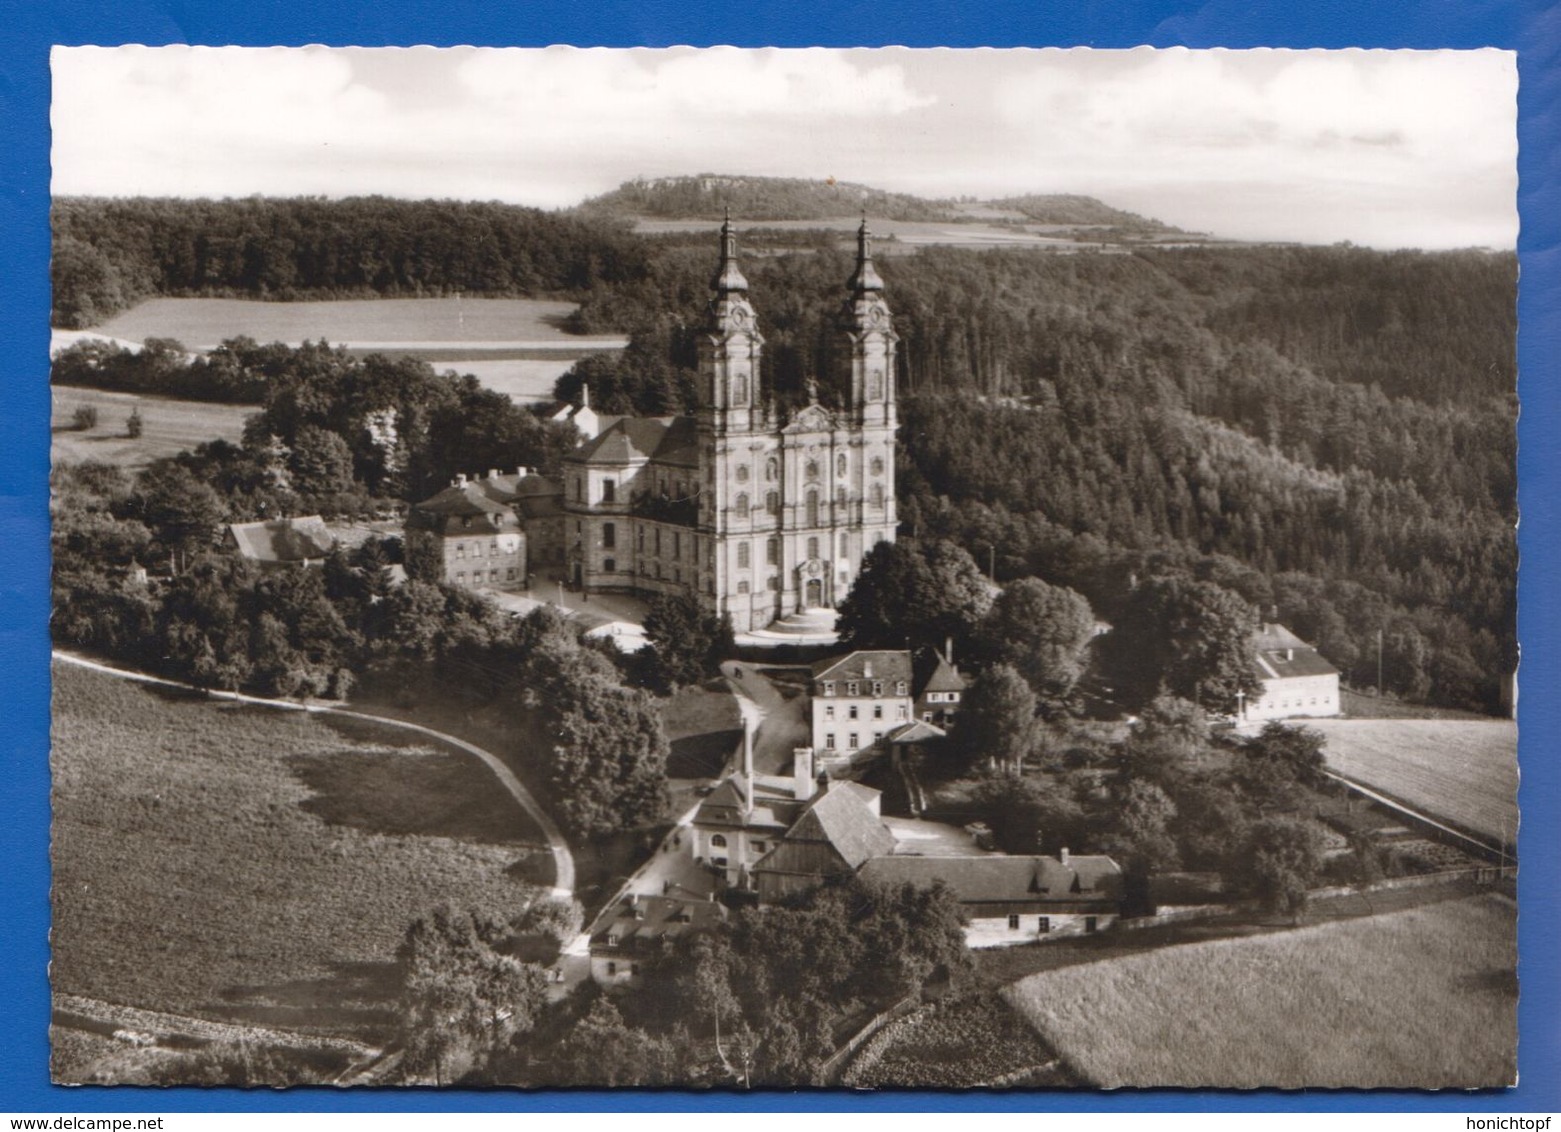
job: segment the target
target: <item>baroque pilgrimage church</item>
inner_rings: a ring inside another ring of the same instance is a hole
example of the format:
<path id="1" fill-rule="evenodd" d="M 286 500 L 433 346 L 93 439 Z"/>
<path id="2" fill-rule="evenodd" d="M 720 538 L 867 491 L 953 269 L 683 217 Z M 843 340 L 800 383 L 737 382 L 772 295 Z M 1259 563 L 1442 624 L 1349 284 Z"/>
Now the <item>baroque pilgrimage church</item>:
<path id="1" fill-rule="evenodd" d="M 857 259 L 840 315 L 838 361 L 842 408 L 820 406 L 812 382 L 807 406 L 788 414 L 760 389 L 760 362 L 764 341 L 737 257 L 735 236 L 729 217 L 721 229 L 721 249 L 706 325 L 699 339 L 699 389 L 695 417 L 620 418 L 564 459 L 562 475 L 565 555 L 569 582 L 590 591 L 695 592 L 708 610 L 730 614 L 736 632 L 761 629 L 782 618 L 823 617 L 847 595 L 865 553 L 878 542 L 894 540 L 897 521 L 894 490 L 896 336 L 872 255 L 866 221 L 859 229 Z"/>

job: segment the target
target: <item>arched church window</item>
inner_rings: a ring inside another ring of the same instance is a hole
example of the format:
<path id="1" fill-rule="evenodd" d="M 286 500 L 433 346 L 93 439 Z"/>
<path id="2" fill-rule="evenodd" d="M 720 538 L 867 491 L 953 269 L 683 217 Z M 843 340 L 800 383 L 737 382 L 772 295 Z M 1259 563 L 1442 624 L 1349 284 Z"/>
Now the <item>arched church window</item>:
<path id="1" fill-rule="evenodd" d="M 743 519 L 747 519 L 749 515 L 750 504 L 749 497 L 746 493 L 740 493 L 736 498 L 735 508 L 738 518 Z"/>
<path id="2" fill-rule="evenodd" d="M 810 537 L 807 542 L 807 556 L 810 560 L 818 558 L 819 554 L 819 541 L 817 537 Z"/>
<path id="3" fill-rule="evenodd" d="M 769 565 L 779 565 L 779 539 L 772 537 L 766 541 L 766 560 Z"/>
<path id="4" fill-rule="evenodd" d="M 819 496 L 817 490 L 811 490 L 807 493 L 806 502 L 806 525 L 811 526 L 819 526 Z"/>
<path id="5" fill-rule="evenodd" d="M 848 536 L 842 532 L 839 542 L 840 547 L 838 556 L 844 559 L 849 558 Z"/>
<path id="6" fill-rule="evenodd" d="M 846 477 L 848 469 L 848 462 L 847 458 L 844 454 L 840 454 L 837 458 L 836 465 L 836 473 L 838 477 Z"/>
<path id="7" fill-rule="evenodd" d="M 835 495 L 835 502 L 837 507 L 843 512 L 847 504 L 847 494 L 845 486 L 838 486 Z"/>
<path id="8" fill-rule="evenodd" d="M 872 505 L 876 508 L 880 508 L 884 506 L 885 500 L 884 488 L 881 484 L 873 483 L 871 490 L 871 497 Z"/>
<path id="9" fill-rule="evenodd" d="M 885 468 L 885 464 L 882 457 L 874 457 L 871 462 L 871 473 L 876 476 L 883 475 Z"/>
<path id="10" fill-rule="evenodd" d="M 767 482 L 772 482 L 776 480 L 778 475 L 778 463 L 776 459 L 771 458 L 766 461 L 765 470 L 765 478 Z"/>
<path id="11" fill-rule="evenodd" d="M 747 569 L 750 565 L 750 548 L 747 542 L 740 542 L 737 546 L 737 564 L 739 569 Z"/>
<path id="12" fill-rule="evenodd" d="M 734 405 L 747 405 L 749 397 L 749 384 L 747 374 L 739 373 L 736 377 L 734 384 L 733 401 Z"/>
<path id="13" fill-rule="evenodd" d="M 877 400 L 883 397 L 883 371 L 876 368 L 870 371 L 867 386 L 867 399 L 872 400 Z"/>
<path id="14" fill-rule="evenodd" d="M 736 478 L 739 483 L 746 483 L 749 479 L 749 467 L 745 464 L 739 464 L 736 470 Z"/>
<path id="15" fill-rule="evenodd" d="M 820 473 L 819 463 L 815 460 L 809 460 L 806 465 L 805 472 L 805 476 L 807 480 L 818 480 Z"/>
<path id="16" fill-rule="evenodd" d="M 777 515 L 780 514 L 780 505 L 778 492 L 772 490 L 766 493 L 766 509 L 769 513 Z"/>

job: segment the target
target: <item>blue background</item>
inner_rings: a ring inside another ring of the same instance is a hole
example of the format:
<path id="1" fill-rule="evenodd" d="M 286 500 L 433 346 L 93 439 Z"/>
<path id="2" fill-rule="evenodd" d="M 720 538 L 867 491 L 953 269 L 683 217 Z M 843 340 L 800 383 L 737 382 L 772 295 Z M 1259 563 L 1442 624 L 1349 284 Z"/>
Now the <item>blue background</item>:
<path id="1" fill-rule="evenodd" d="M 1561 1109 L 1558 980 L 1558 835 L 1549 807 L 1561 799 L 1552 752 L 1558 738 L 1557 659 L 1556 515 L 1561 488 L 1555 433 L 1561 419 L 1558 225 L 1561 10 L 1538 3 L 1431 0 L 1169 3 L 1050 0 L 965 6 L 955 3 L 756 3 L 748 5 L 607 2 L 527 4 L 489 0 L 384 0 L 369 10 L 319 11 L 320 0 L 151 0 L 141 3 L 0 0 L 0 320 L 5 400 L 0 411 L 0 660 L 5 678 L 0 862 L 5 905 L 0 920 L 0 1110 L 45 1112 L 253 1110 L 674 1110 L 685 1109 L 1132 1111 L 1279 1110 L 1539 1111 Z M 436 1092 L 425 1090 L 247 1092 L 235 1090 L 60 1089 L 47 1084 L 48 954 L 48 669 L 47 612 L 49 46 L 56 44 L 541 45 L 558 42 L 625 47 L 731 43 L 743 46 L 1087 46 L 1508 48 L 1519 52 L 1522 229 L 1520 307 L 1521 701 L 1520 1086 L 1480 1094 L 1131 1092 L 1100 1094 L 773 1093 L 769 1094 Z"/>

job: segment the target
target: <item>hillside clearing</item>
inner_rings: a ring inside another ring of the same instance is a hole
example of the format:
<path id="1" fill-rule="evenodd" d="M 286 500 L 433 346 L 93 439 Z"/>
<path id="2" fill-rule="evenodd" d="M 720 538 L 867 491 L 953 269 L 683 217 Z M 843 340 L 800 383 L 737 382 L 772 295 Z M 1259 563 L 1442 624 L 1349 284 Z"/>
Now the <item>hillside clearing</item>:
<path id="1" fill-rule="evenodd" d="M 374 1041 L 383 1039 L 397 947 L 407 924 L 441 902 L 506 914 L 518 913 L 534 891 L 520 876 L 550 872 L 539 833 L 479 764 L 383 728 L 215 702 L 56 664 L 53 713 L 53 988 L 59 993 L 220 1020 L 337 1033 Z"/>
<path id="2" fill-rule="evenodd" d="M 65 386 L 52 387 L 51 431 L 51 459 L 52 463 L 95 461 L 137 470 L 160 458 L 175 455 L 205 442 L 221 439 L 236 443 L 241 439 L 244 423 L 259 407 L 190 401 Z M 85 405 L 97 410 L 98 422 L 92 429 L 79 431 L 71 427 L 74 412 Z M 126 422 L 132 411 L 141 413 L 144 434 L 134 440 L 128 436 Z"/>
<path id="3" fill-rule="evenodd" d="M 149 337 L 175 338 L 193 350 L 206 350 L 226 339 L 245 335 L 262 342 L 298 342 L 323 338 L 332 344 L 362 342 L 387 343 L 435 342 L 472 344 L 531 341 L 567 343 L 573 340 L 559 325 L 576 308 L 574 303 L 548 300 L 451 297 L 284 302 L 204 298 L 155 298 L 143 302 L 93 329 L 98 333 L 139 343 Z"/>
<path id="4" fill-rule="evenodd" d="M 1193 944 L 1030 976 L 1003 992 L 1050 1046 L 1090 1083 L 1102 1087 L 1315 1087 L 1473 1088 L 1511 1085 L 1516 1067 L 1516 913 L 1512 904 L 1499 896 L 1484 895 L 1397 912 L 1242 939 Z"/>
<path id="5" fill-rule="evenodd" d="M 1307 720 L 1306 724 L 1327 736 L 1326 755 L 1330 769 L 1480 835 L 1509 842 L 1515 838 L 1518 820 L 1517 795 L 1518 786 L 1517 731 L 1512 721 L 1354 719 Z"/>

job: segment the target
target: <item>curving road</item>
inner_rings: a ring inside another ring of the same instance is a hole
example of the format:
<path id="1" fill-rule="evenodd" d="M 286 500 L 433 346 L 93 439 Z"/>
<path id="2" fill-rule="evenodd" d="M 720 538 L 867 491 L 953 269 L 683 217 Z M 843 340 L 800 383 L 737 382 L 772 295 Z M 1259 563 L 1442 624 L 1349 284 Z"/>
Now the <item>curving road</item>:
<path id="1" fill-rule="evenodd" d="M 205 693 L 208 697 L 282 709 L 351 718 L 418 733 L 455 748 L 482 761 L 544 834 L 555 865 L 555 882 L 550 895 L 560 899 L 573 898 L 576 874 L 572 852 L 557 826 L 515 775 L 497 756 L 464 740 L 419 724 L 327 705 L 257 697 L 240 693 L 199 689 L 186 683 L 114 667 L 55 648 L 51 653 L 54 660 L 124 679 Z"/>

